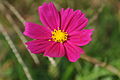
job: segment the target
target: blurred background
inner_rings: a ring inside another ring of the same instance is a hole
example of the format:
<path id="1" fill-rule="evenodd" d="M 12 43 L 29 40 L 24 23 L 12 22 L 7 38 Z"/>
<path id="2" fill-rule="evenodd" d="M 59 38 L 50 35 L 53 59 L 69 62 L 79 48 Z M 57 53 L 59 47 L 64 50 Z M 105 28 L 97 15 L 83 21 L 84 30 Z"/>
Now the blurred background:
<path id="1" fill-rule="evenodd" d="M 0 80 L 120 80 L 120 0 L 0 0 Z M 45 2 L 50 2 L 50 1 L 54 2 L 54 3 L 59 11 L 61 7 L 62 8 L 72 8 L 75 10 L 79 9 L 83 11 L 86 15 L 89 20 L 89 24 L 87 28 L 91 29 L 92 28 L 96 29 L 95 30 L 93 36 L 93 41 L 89 44 L 83 47 L 81 47 L 85 50 L 86 54 L 90 57 L 84 57 L 78 60 L 77 62 L 73 63 L 69 62 L 66 58 L 54 58 L 43 57 L 42 54 L 32 54 L 28 51 L 23 43 L 32 39 L 29 38 L 24 36 L 22 33 L 24 30 L 24 24 L 22 24 L 26 21 L 33 22 L 40 24 L 38 13 L 37 8 L 38 10 L 38 6 L 40 6 Z"/>

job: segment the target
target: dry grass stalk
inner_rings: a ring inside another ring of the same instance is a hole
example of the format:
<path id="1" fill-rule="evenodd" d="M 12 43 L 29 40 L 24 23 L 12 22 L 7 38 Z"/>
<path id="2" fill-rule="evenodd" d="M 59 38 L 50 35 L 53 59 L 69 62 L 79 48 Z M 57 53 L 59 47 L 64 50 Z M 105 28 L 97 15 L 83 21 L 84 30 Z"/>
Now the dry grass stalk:
<path id="1" fill-rule="evenodd" d="M 19 65 L 20 63 L 22 67 L 28 80 L 33 80 L 31 76 L 27 67 L 23 61 L 20 55 L 20 54 L 16 48 L 13 41 L 11 39 L 7 32 L 4 28 L 2 24 L 0 24 L 0 30 L 8 43 L 13 52 L 17 59 L 19 63 Z"/>

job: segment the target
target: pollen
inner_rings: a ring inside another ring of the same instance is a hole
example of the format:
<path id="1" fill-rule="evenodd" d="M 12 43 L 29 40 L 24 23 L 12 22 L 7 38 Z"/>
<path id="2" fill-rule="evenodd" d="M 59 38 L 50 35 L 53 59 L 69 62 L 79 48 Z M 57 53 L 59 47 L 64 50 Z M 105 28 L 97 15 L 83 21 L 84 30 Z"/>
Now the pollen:
<path id="1" fill-rule="evenodd" d="M 58 42 L 62 43 L 67 40 L 67 36 L 68 36 L 67 32 L 62 31 L 64 30 L 60 30 L 58 29 L 57 31 L 55 28 L 53 32 L 52 30 L 52 41 Z M 50 41 L 50 40 L 49 39 L 49 41 Z"/>

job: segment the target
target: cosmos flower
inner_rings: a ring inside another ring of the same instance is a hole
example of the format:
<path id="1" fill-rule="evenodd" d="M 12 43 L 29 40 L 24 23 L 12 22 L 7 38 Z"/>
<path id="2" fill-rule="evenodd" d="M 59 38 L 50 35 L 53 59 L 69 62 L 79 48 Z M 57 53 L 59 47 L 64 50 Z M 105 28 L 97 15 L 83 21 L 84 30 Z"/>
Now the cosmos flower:
<path id="1" fill-rule="evenodd" d="M 52 2 L 48 3 L 45 3 L 41 6 L 38 9 L 39 14 L 41 22 L 43 23 L 43 25 L 35 24 L 36 23 L 26 22 L 25 24 L 25 28 L 24 35 L 25 35 L 35 40 L 31 41 L 30 41 L 26 43 L 28 49 L 33 53 L 37 54 L 44 53 L 44 56 L 53 57 L 61 57 L 65 56 L 71 62 L 76 62 L 80 57 L 80 55 L 84 53 L 84 50 L 79 46 L 83 46 L 86 45 L 92 40 L 91 37 L 93 29 L 82 29 L 85 28 L 88 22 L 88 19 L 86 18 L 84 13 L 83 13 L 79 10 L 74 11 L 74 10 L 69 8 L 65 9 L 62 8 L 60 11 L 57 11 L 57 10 Z"/>

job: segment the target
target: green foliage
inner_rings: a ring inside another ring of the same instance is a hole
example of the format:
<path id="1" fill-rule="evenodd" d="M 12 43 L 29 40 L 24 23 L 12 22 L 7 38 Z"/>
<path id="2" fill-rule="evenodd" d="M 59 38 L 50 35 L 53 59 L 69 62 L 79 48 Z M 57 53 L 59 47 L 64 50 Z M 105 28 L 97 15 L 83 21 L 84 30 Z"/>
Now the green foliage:
<path id="1" fill-rule="evenodd" d="M 44 2 L 50 2 L 50 1 L 54 2 L 58 9 L 60 9 L 60 7 L 67 8 L 69 7 L 75 9 L 79 9 L 83 11 L 89 19 L 90 22 L 95 16 L 95 20 L 94 20 L 89 24 L 87 28 L 94 28 L 95 30 L 93 36 L 93 41 L 89 44 L 83 47 L 81 47 L 85 50 L 86 54 L 99 60 L 105 62 L 114 66 L 119 70 L 120 70 L 120 41 L 120 1 L 118 0 L 8 0 L 10 4 L 14 6 L 26 21 L 35 22 L 39 24 L 41 24 L 37 11 L 38 7 L 39 6 Z M 10 24 L 9 20 L 6 19 L 4 11 L 2 12 L 0 9 L 0 22 L 4 25 L 6 30 L 9 34 L 13 41 L 27 67 L 29 71 L 32 76 L 33 80 L 120 80 L 120 78 L 115 74 L 109 71 L 104 68 L 102 68 L 97 65 L 93 64 L 81 59 L 78 61 L 74 63 L 70 63 L 66 58 L 55 58 L 56 63 L 57 61 L 57 66 L 52 66 L 47 57 L 43 57 L 41 54 L 37 54 L 38 59 L 39 57 L 40 64 L 35 64 L 33 60 L 19 38 L 12 26 L 14 25 Z M 0 32 L 0 80 L 27 80 L 27 78 L 24 72 L 22 67 L 18 62 L 10 47 L 2 34 Z M 24 31 L 24 27 L 21 22 L 17 19 L 15 15 L 8 9 L 6 13 L 9 13 L 14 19 L 16 23 L 22 32 Z M 99 9 L 103 6 L 102 10 L 100 12 Z M 0 1 L 2 4 L 2 0 Z"/>

